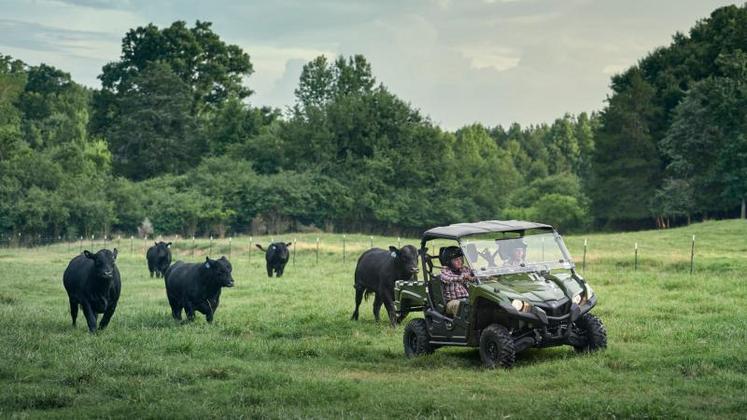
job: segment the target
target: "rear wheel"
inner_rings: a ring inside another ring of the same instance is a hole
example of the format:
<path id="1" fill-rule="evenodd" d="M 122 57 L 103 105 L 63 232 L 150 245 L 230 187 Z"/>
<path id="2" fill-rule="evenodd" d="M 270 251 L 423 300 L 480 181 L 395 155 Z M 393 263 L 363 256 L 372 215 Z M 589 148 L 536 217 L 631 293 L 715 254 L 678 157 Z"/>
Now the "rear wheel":
<path id="1" fill-rule="evenodd" d="M 577 333 L 585 339 L 587 345 L 581 346 L 575 346 L 574 349 L 578 352 L 592 352 L 603 349 L 607 347 L 607 336 L 605 327 L 600 319 L 589 313 L 587 313 L 577 320 L 574 324 L 577 330 Z"/>
<path id="2" fill-rule="evenodd" d="M 404 331 L 403 340 L 405 354 L 409 357 L 414 357 L 433 353 L 434 350 L 429 342 L 430 338 L 427 330 L 427 326 L 424 319 L 414 319 L 408 323 Z"/>
<path id="3" fill-rule="evenodd" d="M 513 365 L 515 358 L 514 342 L 507 329 L 503 326 L 499 324 L 492 324 L 483 330 L 480 336 L 480 343 L 479 350 L 482 361 L 485 367 L 491 369 L 498 367 L 509 368 Z"/>

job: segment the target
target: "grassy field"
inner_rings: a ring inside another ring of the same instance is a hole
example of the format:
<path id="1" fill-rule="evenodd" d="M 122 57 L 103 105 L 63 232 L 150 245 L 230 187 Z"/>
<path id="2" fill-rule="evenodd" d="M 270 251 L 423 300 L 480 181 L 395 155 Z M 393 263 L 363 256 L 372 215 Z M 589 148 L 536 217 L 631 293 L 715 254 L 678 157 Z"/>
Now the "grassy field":
<path id="1" fill-rule="evenodd" d="M 610 348 L 598 354 L 576 355 L 571 348 L 530 350 L 520 354 L 513 370 L 482 370 L 477 349 L 441 349 L 431 356 L 413 360 L 403 357 L 401 325 L 395 329 L 373 321 L 370 300 L 362 309 L 360 322 L 349 321 L 353 306 L 353 273 L 356 256 L 369 246 L 369 236 L 347 235 L 343 264 L 341 236 L 321 235 L 317 265 L 315 235 L 298 235 L 297 255 L 282 279 L 267 279 L 261 253 L 250 253 L 249 238 L 235 238 L 230 245 L 236 288 L 224 290 L 214 324 L 208 325 L 200 314 L 193 324 L 172 322 L 162 280 L 148 277 L 142 242 L 121 240 L 118 264 L 123 280 L 120 302 L 108 330 L 90 336 L 81 319 L 77 329 L 71 329 L 67 300 L 61 278 L 68 261 L 79 251 L 79 243 L 31 249 L 0 249 L 0 417 L 120 417 L 177 418 L 234 417 L 351 417 L 610 418 L 655 418 L 672 417 L 745 418 L 747 414 L 747 221 L 722 221 L 663 231 L 567 237 L 567 242 L 580 268 L 585 238 L 589 245 L 585 275 L 600 298 L 595 313 L 606 323 Z M 190 240 L 176 245 L 177 259 L 201 261 L 211 245 L 198 240 L 193 257 Z M 691 235 L 697 235 L 695 275 L 688 274 Z M 214 241 L 213 255 L 228 254 L 227 240 Z M 396 245 L 398 239 L 377 237 L 374 246 Z M 633 243 L 639 243 L 639 268 L 634 272 Z"/>

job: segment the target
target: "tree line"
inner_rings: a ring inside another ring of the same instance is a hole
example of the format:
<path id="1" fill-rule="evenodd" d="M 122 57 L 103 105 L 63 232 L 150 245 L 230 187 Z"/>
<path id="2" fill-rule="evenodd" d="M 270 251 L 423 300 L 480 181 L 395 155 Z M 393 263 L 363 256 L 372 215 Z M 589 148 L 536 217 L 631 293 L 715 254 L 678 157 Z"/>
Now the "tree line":
<path id="1" fill-rule="evenodd" d="M 295 91 L 295 101 L 284 110 L 252 106 L 250 83 L 253 67 L 248 53 L 223 41 L 207 22 L 176 22 L 163 29 L 151 24 L 130 30 L 123 38 L 121 57 L 101 68 L 101 89 L 90 89 L 75 83 L 67 72 L 44 64 L 33 66 L 0 54 L 0 232 L 72 237 L 94 234 L 133 233 L 147 220 L 158 233 L 200 234 L 257 233 L 312 229 L 414 234 L 435 225 L 495 218 L 539 219 L 568 230 L 678 224 L 691 217 L 732 216 L 742 207 L 747 189 L 745 96 L 747 13 L 745 7 L 729 6 L 698 22 L 688 35 L 677 34 L 669 47 L 658 49 L 612 80 L 612 93 L 603 111 L 561 116 L 550 124 L 497 126 L 470 124 L 452 132 L 443 129 L 376 80 L 372 66 L 364 56 L 317 57 L 304 66 Z"/>

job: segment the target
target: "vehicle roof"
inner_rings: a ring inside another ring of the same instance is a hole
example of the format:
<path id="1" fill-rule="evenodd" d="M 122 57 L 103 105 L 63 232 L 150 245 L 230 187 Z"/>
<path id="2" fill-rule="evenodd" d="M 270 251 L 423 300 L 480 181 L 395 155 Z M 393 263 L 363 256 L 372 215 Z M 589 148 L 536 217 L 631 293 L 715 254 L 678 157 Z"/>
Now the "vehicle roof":
<path id="1" fill-rule="evenodd" d="M 518 231 L 531 229 L 544 228 L 554 229 L 549 225 L 526 221 L 514 220 L 490 220 L 471 223 L 459 223 L 446 226 L 432 228 L 424 232 L 422 239 L 423 242 L 433 239 L 439 238 L 456 240 L 462 237 L 476 234 L 496 232 Z"/>

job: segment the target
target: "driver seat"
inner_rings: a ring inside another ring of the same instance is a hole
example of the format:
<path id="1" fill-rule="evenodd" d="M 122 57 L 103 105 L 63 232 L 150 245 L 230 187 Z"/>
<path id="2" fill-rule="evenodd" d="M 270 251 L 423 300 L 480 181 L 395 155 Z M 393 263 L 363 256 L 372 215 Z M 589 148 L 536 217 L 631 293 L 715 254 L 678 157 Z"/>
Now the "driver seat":
<path id="1" fill-rule="evenodd" d="M 429 285 L 429 290 L 434 307 L 440 314 L 445 314 L 446 307 L 443 296 L 442 284 L 440 276 L 432 276 Z"/>

